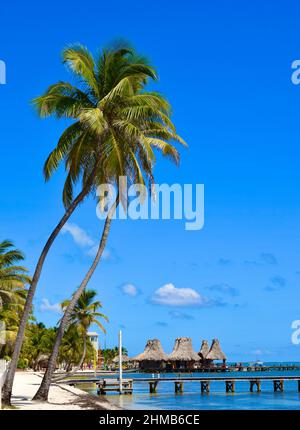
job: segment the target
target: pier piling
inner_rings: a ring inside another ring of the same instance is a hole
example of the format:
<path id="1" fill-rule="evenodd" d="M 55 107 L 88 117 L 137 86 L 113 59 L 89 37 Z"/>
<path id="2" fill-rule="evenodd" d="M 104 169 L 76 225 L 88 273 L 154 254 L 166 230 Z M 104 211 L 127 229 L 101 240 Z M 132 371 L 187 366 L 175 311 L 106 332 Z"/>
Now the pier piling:
<path id="1" fill-rule="evenodd" d="M 210 381 L 201 381 L 201 393 L 209 393 L 210 391 Z"/>
<path id="2" fill-rule="evenodd" d="M 176 381 L 174 382 L 175 388 L 175 393 L 183 393 L 183 382 Z"/>
<path id="3" fill-rule="evenodd" d="M 284 390 L 284 381 L 282 380 L 274 380 L 273 383 L 274 388 L 274 392 L 280 391 L 281 392 L 285 391 Z M 298 383 L 299 384 L 299 380 Z M 299 385 L 297 386 L 299 387 Z"/>
<path id="4" fill-rule="evenodd" d="M 250 392 L 253 392 L 254 390 L 255 385 L 256 387 L 256 391 L 259 392 L 261 391 L 261 381 L 259 380 L 251 380 L 250 383 Z"/>
<path id="5" fill-rule="evenodd" d="M 229 392 L 234 393 L 235 391 L 235 381 L 231 381 L 233 380 L 229 381 L 226 381 L 226 393 L 231 393 Z"/>

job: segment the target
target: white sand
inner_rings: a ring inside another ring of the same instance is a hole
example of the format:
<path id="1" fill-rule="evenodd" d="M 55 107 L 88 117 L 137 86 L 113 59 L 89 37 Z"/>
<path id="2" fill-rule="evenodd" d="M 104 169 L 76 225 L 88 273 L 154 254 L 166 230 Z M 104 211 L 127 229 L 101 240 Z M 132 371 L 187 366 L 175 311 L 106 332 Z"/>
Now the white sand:
<path id="1" fill-rule="evenodd" d="M 103 409 L 112 410 L 121 409 L 102 398 L 96 398 L 83 391 L 65 384 L 52 384 L 49 393 L 49 401 L 45 403 L 41 402 L 36 402 L 31 400 L 38 388 L 41 382 L 41 378 L 42 374 L 31 372 L 17 372 L 15 378 L 13 388 L 12 404 L 19 409 L 34 410 L 71 410 L 94 409 Z"/>

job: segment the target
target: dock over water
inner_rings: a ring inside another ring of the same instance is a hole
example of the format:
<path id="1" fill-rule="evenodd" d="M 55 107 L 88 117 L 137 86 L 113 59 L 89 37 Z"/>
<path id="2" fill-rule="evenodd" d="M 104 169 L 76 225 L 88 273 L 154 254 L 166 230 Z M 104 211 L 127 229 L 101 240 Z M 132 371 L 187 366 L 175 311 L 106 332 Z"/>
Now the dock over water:
<path id="1" fill-rule="evenodd" d="M 300 376 L 286 375 L 258 375 L 224 376 L 209 376 L 197 377 L 189 376 L 147 377 L 123 379 L 122 392 L 125 394 L 133 394 L 135 384 L 146 383 L 149 385 L 149 393 L 156 393 L 161 383 L 173 383 L 175 393 L 184 393 L 184 387 L 185 383 L 199 383 L 199 393 L 209 393 L 213 388 L 214 382 L 224 382 L 225 393 L 235 393 L 236 383 L 244 382 L 248 382 L 250 392 L 260 392 L 264 382 L 272 382 L 274 392 L 284 392 L 284 385 L 286 381 L 291 381 L 295 382 L 295 389 L 300 393 Z M 117 378 L 87 378 L 83 379 L 76 379 L 63 381 L 70 385 L 75 385 L 83 383 L 95 383 L 98 388 L 97 393 L 103 395 L 112 392 L 120 392 L 119 381 Z"/>

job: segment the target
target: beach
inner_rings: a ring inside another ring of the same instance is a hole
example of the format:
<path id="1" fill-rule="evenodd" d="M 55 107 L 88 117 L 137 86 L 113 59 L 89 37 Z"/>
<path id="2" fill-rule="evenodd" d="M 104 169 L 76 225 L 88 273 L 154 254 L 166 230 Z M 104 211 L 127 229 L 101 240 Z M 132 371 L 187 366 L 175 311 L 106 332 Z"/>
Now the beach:
<path id="1" fill-rule="evenodd" d="M 14 408 L 22 410 L 84 410 L 88 409 L 99 410 L 118 410 L 121 408 L 112 404 L 106 400 L 101 398 L 97 398 L 77 388 L 71 387 L 65 384 L 52 384 L 50 390 L 48 403 L 32 401 L 32 398 L 36 392 L 41 382 L 42 373 L 30 372 L 17 372 L 15 378 L 13 389 L 12 404 Z"/>

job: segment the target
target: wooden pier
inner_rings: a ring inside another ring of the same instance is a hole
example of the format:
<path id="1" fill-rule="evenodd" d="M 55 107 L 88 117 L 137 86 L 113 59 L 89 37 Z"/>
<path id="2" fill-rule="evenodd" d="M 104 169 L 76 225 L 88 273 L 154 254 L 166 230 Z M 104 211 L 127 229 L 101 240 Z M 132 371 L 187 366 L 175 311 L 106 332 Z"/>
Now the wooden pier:
<path id="1" fill-rule="evenodd" d="M 185 383 L 200 383 L 199 392 L 209 394 L 215 382 L 224 382 L 224 391 L 227 393 L 235 393 L 236 385 L 240 382 L 247 382 L 249 385 L 249 392 L 261 392 L 263 383 L 267 381 L 273 383 L 273 392 L 284 392 L 284 381 L 294 381 L 299 394 L 300 392 L 300 376 L 276 375 L 263 375 L 259 376 L 255 376 L 238 376 L 234 377 L 230 376 L 181 377 L 162 377 L 123 379 L 123 383 L 122 392 L 125 394 L 133 394 L 134 385 L 140 383 L 147 383 L 149 386 L 149 393 L 153 394 L 157 392 L 159 385 L 166 382 L 174 384 L 174 390 L 175 394 L 184 393 L 184 387 Z M 98 394 L 104 395 L 110 392 L 119 392 L 119 380 L 115 378 L 105 378 L 101 379 L 97 378 L 87 378 L 83 379 L 77 379 L 62 381 L 70 385 L 75 385 L 83 383 L 95 383 L 98 388 Z"/>
<path id="2" fill-rule="evenodd" d="M 145 382 L 149 384 L 149 393 L 156 393 L 159 383 L 166 382 L 174 382 L 174 393 L 184 393 L 184 382 L 200 382 L 200 393 L 209 393 L 211 389 L 211 382 L 224 382 L 225 390 L 226 393 L 234 393 L 235 391 L 236 383 L 241 382 L 249 382 L 249 392 L 261 392 L 262 386 L 262 382 L 266 381 L 273 382 L 273 388 L 274 392 L 284 392 L 284 381 L 295 381 L 297 384 L 297 389 L 300 393 L 300 377 L 290 376 L 261 376 L 229 377 L 231 376 L 225 377 L 190 377 L 174 378 L 170 377 L 162 378 L 134 378 L 132 382 L 137 383 Z"/>
<path id="3" fill-rule="evenodd" d="M 118 379 L 106 378 L 108 379 L 103 379 L 98 382 L 97 384 L 98 388 L 97 393 L 101 395 L 104 395 L 108 393 L 106 392 L 120 392 L 120 388 L 119 379 Z M 132 394 L 133 390 L 133 380 L 131 379 L 122 379 L 122 393 L 127 394 Z"/>

